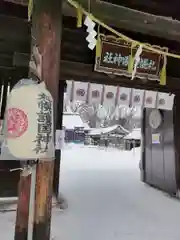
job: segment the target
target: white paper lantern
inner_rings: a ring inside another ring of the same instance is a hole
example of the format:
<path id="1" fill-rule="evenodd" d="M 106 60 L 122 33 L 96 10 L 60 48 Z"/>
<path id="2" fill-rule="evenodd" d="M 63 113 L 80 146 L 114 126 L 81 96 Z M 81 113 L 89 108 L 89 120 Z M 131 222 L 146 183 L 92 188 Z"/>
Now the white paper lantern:
<path id="1" fill-rule="evenodd" d="M 7 143 L 8 148 L 11 154 L 15 157 L 21 159 L 43 159 L 54 158 L 54 140 L 53 131 L 54 133 L 53 124 L 53 100 L 51 94 L 47 90 L 44 84 L 32 84 L 28 85 L 23 85 L 13 89 L 12 90 L 9 96 L 7 104 L 5 128 L 6 129 L 5 136 Z"/>

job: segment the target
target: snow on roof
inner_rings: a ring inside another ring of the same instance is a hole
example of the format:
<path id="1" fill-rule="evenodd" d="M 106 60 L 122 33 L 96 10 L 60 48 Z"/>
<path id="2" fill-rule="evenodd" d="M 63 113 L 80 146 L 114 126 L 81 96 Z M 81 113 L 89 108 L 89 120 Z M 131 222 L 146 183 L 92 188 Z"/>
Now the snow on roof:
<path id="1" fill-rule="evenodd" d="M 141 129 L 139 128 L 135 129 L 133 129 L 133 131 L 123 138 L 126 139 L 133 139 L 137 140 L 141 139 Z"/>
<path id="2" fill-rule="evenodd" d="M 85 129 L 89 129 L 89 127 L 87 123 L 84 123 L 79 115 L 80 114 L 75 113 L 71 114 L 72 113 L 64 113 L 63 116 L 63 125 L 62 123 L 63 127 L 65 127 L 67 129 L 73 129 L 77 127 L 83 128 Z"/>
<path id="3" fill-rule="evenodd" d="M 114 125 L 109 127 L 103 128 L 98 128 L 92 129 L 89 133 L 89 135 L 98 135 L 102 134 L 109 133 L 117 129 L 118 128 L 119 128 L 123 131 L 121 132 L 128 133 L 129 133 L 128 130 L 124 129 L 122 126 L 118 125 Z"/>

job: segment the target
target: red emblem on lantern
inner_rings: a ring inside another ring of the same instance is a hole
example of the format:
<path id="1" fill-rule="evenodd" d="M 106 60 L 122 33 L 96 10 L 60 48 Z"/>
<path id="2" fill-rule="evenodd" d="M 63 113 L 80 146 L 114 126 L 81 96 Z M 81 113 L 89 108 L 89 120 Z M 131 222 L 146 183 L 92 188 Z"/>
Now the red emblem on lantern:
<path id="1" fill-rule="evenodd" d="M 21 109 L 15 108 L 9 108 L 7 114 L 7 125 L 8 137 L 12 138 L 16 138 L 22 136 L 26 131 L 28 127 L 28 118 L 26 114 Z"/>

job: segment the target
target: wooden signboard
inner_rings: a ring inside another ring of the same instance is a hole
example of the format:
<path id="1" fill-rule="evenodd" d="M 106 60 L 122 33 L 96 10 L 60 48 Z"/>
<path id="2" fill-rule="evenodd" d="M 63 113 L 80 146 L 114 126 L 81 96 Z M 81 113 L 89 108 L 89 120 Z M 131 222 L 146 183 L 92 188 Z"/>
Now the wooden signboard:
<path id="1" fill-rule="evenodd" d="M 129 56 L 131 55 L 131 44 L 126 42 L 122 39 L 118 39 L 112 36 L 106 36 L 102 35 L 101 38 L 101 54 L 100 56 L 96 56 L 95 71 L 102 72 L 109 74 L 122 75 L 129 77 L 131 77 L 131 75 L 128 71 Z M 136 78 L 143 78 L 153 80 L 159 80 L 159 74 L 161 67 L 163 59 L 162 56 L 156 53 L 143 49 L 143 51 L 141 55 L 139 64 L 137 68 Z M 158 46 L 152 46 L 165 51 L 169 50 L 166 48 L 162 48 Z M 133 48 L 132 51 L 133 55 L 135 55 L 137 48 Z"/>

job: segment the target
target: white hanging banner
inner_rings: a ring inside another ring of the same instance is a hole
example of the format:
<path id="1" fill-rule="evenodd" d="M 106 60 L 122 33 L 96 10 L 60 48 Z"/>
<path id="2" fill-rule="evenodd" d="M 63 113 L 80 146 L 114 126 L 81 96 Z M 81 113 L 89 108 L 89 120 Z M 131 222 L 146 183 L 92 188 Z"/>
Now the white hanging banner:
<path id="1" fill-rule="evenodd" d="M 90 104 L 95 103 L 97 104 L 101 104 L 102 100 L 103 85 L 99 84 L 90 84 L 89 90 L 88 103 Z"/>
<path id="2" fill-rule="evenodd" d="M 144 106 L 146 108 L 156 108 L 157 93 L 158 92 L 150 91 L 145 91 Z"/>
<path id="3" fill-rule="evenodd" d="M 115 104 L 117 93 L 117 87 L 113 86 L 104 86 L 104 92 L 103 101 L 103 105 L 106 107 L 110 107 L 115 106 Z"/>
<path id="4" fill-rule="evenodd" d="M 65 137 L 65 131 L 63 130 L 58 129 L 57 131 L 56 129 L 55 141 L 56 139 L 55 149 L 58 150 L 62 149 L 64 145 Z"/>
<path id="5" fill-rule="evenodd" d="M 79 101 L 86 102 L 87 100 L 87 99 L 88 83 L 86 82 L 74 82 L 73 95 L 73 99 L 71 100 L 75 101 Z"/>
<path id="6" fill-rule="evenodd" d="M 29 159 L 41 159 L 45 160 L 54 159 L 54 155 L 53 116 L 53 100 L 51 95 L 46 88 L 44 83 L 39 84 L 35 84 L 23 85 L 13 88 L 8 98 L 7 105 L 5 121 L 5 140 L 7 140 L 7 146 L 11 154 L 15 157 L 22 160 Z"/>
<path id="7" fill-rule="evenodd" d="M 171 94 L 159 92 L 158 94 L 157 103 L 157 108 L 159 109 L 168 110 L 172 110 L 174 102 L 174 97 L 175 95 L 173 94 L 169 95 Z"/>
<path id="8" fill-rule="evenodd" d="M 141 106 L 141 107 L 143 106 L 144 96 L 144 92 L 145 92 L 144 90 L 134 89 L 132 91 L 132 98 L 131 105 L 134 106 Z"/>
<path id="9" fill-rule="evenodd" d="M 129 106 L 130 104 L 131 92 L 131 88 L 127 88 L 121 87 L 119 88 L 118 99 L 117 104 L 120 105 L 125 106 Z"/>
<path id="10" fill-rule="evenodd" d="M 71 102 L 72 94 L 72 81 L 68 80 L 69 81 L 66 81 L 67 86 L 66 93 L 67 93 L 66 96 Z"/>

